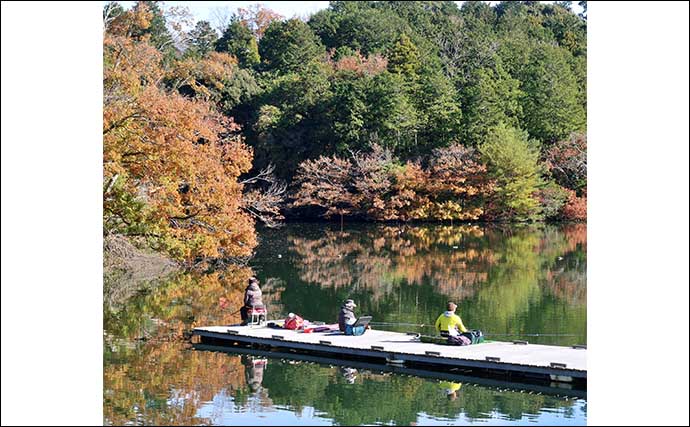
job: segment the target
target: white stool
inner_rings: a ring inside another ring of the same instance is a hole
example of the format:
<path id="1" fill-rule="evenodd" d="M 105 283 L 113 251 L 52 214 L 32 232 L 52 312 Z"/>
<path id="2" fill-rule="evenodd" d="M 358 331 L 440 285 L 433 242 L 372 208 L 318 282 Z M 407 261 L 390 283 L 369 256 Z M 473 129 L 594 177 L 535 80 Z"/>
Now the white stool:
<path id="1" fill-rule="evenodd" d="M 265 307 L 255 308 L 257 307 L 252 307 L 249 312 L 249 319 L 248 325 L 251 326 L 255 325 L 262 326 L 266 321 L 267 315 L 267 311 Z"/>

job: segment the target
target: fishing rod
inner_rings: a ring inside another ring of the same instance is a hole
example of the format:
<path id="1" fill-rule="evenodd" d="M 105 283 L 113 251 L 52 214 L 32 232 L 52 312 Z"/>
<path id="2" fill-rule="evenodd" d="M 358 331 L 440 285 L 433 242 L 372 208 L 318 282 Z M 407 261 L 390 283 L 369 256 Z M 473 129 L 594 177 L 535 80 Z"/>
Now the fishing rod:
<path id="1" fill-rule="evenodd" d="M 538 333 L 483 333 L 484 336 L 520 336 L 541 337 L 539 336 L 548 337 L 570 337 L 579 336 L 576 334 L 560 334 Z M 418 327 L 431 326 L 433 325 L 411 323 L 397 322 L 370 322 L 370 324 L 380 326 L 416 326 Z"/>
<path id="2" fill-rule="evenodd" d="M 504 333 L 500 334 L 488 333 L 484 333 L 483 336 L 530 336 L 537 337 L 541 336 L 548 337 L 572 337 L 579 336 L 576 334 L 551 334 L 529 333 Z"/>
<path id="3" fill-rule="evenodd" d="M 429 325 L 421 324 L 409 323 L 405 323 L 397 322 L 399 323 L 393 322 L 368 322 L 373 325 L 384 326 L 399 326 L 397 325 L 404 326 L 420 326 L 418 327 L 431 326 Z"/>

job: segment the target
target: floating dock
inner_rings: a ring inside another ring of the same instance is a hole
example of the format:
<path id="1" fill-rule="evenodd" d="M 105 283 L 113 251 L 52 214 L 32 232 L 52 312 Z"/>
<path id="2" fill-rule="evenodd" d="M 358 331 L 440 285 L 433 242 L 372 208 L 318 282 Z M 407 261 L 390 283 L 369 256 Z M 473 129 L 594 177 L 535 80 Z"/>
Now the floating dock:
<path id="1" fill-rule="evenodd" d="M 192 335 L 200 337 L 201 343 L 224 346 L 242 346 L 260 349 L 271 349 L 348 360 L 363 360 L 392 365 L 446 371 L 453 369 L 462 369 L 465 374 L 476 375 L 503 376 L 513 379 L 534 379 L 570 383 L 580 388 L 586 388 L 587 369 L 586 364 L 586 348 L 582 346 L 565 347 L 530 344 L 525 341 L 501 342 L 496 341 L 464 346 L 452 346 L 419 342 L 419 335 L 370 329 L 363 336 L 345 336 L 339 332 L 305 333 L 290 330 L 251 326 L 212 326 L 195 328 Z"/>
<path id="2" fill-rule="evenodd" d="M 193 344 L 193 348 L 198 351 L 223 352 L 232 355 L 245 355 L 270 359 L 288 360 L 332 366 L 339 366 L 379 373 L 390 373 L 465 384 L 472 384 L 494 389 L 521 392 L 571 398 L 586 399 L 588 393 L 584 389 L 573 387 L 572 384 L 560 382 L 532 382 L 503 380 L 464 374 L 465 369 L 457 368 L 452 368 L 444 370 L 433 370 L 414 368 L 398 365 L 384 364 L 353 360 L 346 360 L 332 356 L 321 356 L 284 351 L 275 349 L 265 350 L 236 346 L 221 346 L 202 344 Z"/>

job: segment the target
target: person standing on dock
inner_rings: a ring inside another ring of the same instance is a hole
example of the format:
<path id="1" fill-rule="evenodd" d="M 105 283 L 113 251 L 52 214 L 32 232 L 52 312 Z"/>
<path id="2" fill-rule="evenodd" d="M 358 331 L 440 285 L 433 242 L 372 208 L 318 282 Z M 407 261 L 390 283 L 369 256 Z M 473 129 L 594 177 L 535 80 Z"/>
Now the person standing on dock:
<path id="1" fill-rule="evenodd" d="M 455 312 L 457 308 L 456 304 L 452 302 L 448 302 L 447 306 L 447 310 L 438 317 L 435 323 L 436 330 L 443 336 L 453 336 L 458 335 L 458 331 L 466 334 L 467 330 L 459 316 Z"/>
<path id="2" fill-rule="evenodd" d="M 348 335 L 360 335 L 364 334 L 366 328 L 363 326 L 354 326 L 357 320 L 353 309 L 357 307 L 352 299 L 347 299 L 343 304 L 339 313 L 338 320 L 339 327 L 340 331 Z"/>
<path id="3" fill-rule="evenodd" d="M 263 309 L 264 307 L 262 300 L 262 293 L 259 287 L 259 280 L 255 277 L 250 277 L 248 281 L 248 285 L 245 290 L 244 299 L 244 305 L 240 310 L 242 321 L 242 325 L 246 325 L 251 311 L 257 309 Z"/>

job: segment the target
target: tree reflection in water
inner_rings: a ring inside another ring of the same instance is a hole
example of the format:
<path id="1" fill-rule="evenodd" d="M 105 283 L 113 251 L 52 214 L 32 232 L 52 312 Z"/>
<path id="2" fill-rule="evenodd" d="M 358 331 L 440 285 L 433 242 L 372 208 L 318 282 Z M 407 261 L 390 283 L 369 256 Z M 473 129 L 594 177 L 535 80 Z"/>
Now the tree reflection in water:
<path id="1" fill-rule="evenodd" d="M 273 233 L 261 247 L 252 263 L 271 298 L 272 311 L 278 316 L 293 311 L 314 320 L 334 321 L 341 300 L 352 297 L 357 301 L 359 312 L 372 314 L 375 322 L 432 324 L 449 299 L 459 303 L 459 312 L 469 326 L 495 333 L 544 333 L 575 334 L 576 337 L 551 339 L 539 338 L 540 343 L 565 344 L 586 343 L 586 224 L 536 225 L 519 227 L 475 225 L 444 226 L 432 225 L 371 225 L 353 224 L 342 231 L 328 224 L 292 225 Z M 563 312 L 562 319 L 549 316 L 544 320 L 539 313 L 554 313 Z"/>
<path id="2" fill-rule="evenodd" d="M 307 224 L 262 233 L 262 243 L 250 267 L 237 268 L 205 274 L 180 273 L 123 302 L 111 301 L 104 304 L 104 422 L 109 425 L 134 424 L 178 425 L 215 424 L 226 422 L 236 413 L 275 413 L 276 407 L 300 414 L 303 408 L 314 408 L 320 417 L 345 425 L 388 423 L 407 425 L 417 422 L 420 414 L 449 421 L 461 415 L 470 419 L 498 418 L 516 421 L 534 418 L 545 413 L 556 413 L 562 422 L 583 423 L 587 405 L 560 398 L 490 389 L 465 383 L 449 399 L 446 385 L 427 379 L 310 364 L 191 350 L 187 332 L 196 325 L 237 323 L 240 315 L 230 315 L 239 307 L 246 279 L 253 273 L 259 277 L 272 318 L 291 310 L 314 320 L 334 320 L 340 302 L 349 296 L 357 299 L 359 312 L 372 313 L 377 321 L 431 324 L 450 298 L 456 301 L 466 325 L 497 333 L 553 333 L 577 335 L 573 337 L 530 338 L 530 342 L 557 344 L 586 343 L 586 224 L 528 226 L 524 227 L 352 225 L 341 231 L 326 224 Z"/>

